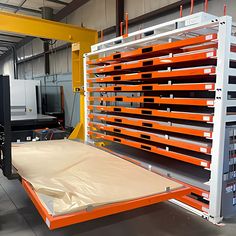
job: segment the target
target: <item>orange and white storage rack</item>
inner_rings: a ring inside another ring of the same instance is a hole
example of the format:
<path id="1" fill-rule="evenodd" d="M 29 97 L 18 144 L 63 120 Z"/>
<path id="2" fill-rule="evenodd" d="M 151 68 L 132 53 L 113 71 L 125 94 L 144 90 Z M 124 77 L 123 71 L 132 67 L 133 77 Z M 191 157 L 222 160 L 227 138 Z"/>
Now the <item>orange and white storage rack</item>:
<path id="1" fill-rule="evenodd" d="M 228 207 L 231 209 L 231 215 L 236 213 L 236 186 L 234 158 L 229 161 L 228 154 L 234 152 L 234 146 L 228 144 L 234 135 L 236 116 L 236 48 L 235 25 L 230 16 L 217 17 L 201 12 L 141 30 L 103 42 L 93 45 L 90 53 L 84 55 L 84 78 L 86 102 L 85 107 L 86 122 L 85 127 L 86 141 L 92 143 L 105 143 L 108 150 L 137 162 L 144 167 L 171 177 L 192 187 L 192 192 L 186 196 L 174 199 L 173 202 L 208 219 L 216 224 L 229 215 Z"/>

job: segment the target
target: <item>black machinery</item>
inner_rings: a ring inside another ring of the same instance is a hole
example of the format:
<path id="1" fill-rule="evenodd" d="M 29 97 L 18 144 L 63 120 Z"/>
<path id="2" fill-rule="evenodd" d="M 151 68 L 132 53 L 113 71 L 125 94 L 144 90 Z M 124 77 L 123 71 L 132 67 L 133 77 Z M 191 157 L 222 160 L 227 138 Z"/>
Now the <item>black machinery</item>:
<path id="1" fill-rule="evenodd" d="M 11 122 L 10 101 L 10 90 L 9 77 L 7 76 L 1 76 L 0 74 L 0 168 L 2 169 L 3 173 L 7 178 L 11 178 L 13 177 L 12 172 L 12 167 L 11 148 Z"/>

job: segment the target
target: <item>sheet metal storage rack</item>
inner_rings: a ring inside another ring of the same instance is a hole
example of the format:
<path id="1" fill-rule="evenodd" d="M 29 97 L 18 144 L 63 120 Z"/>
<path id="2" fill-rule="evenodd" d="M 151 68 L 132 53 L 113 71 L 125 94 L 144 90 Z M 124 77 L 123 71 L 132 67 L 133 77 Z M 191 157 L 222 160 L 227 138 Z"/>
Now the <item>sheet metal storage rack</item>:
<path id="1" fill-rule="evenodd" d="M 120 156 L 127 158 L 151 170 L 173 178 L 192 187 L 192 194 L 171 201 L 206 218 L 215 223 L 221 222 L 222 218 L 236 214 L 236 162 L 235 158 L 236 148 L 235 138 L 236 134 L 236 46 L 235 25 L 230 16 L 217 17 L 206 13 L 201 12 L 164 23 L 93 45 L 91 52 L 84 55 L 84 77 L 86 102 L 85 107 L 85 127 L 86 141 L 91 143 L 104 142 L 106 148 Z"/>

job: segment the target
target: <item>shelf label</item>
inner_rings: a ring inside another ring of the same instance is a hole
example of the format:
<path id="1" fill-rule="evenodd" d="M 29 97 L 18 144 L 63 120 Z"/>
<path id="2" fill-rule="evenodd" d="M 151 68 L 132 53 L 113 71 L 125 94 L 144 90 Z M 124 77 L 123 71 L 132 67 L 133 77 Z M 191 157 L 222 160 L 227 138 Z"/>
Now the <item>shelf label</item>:
<path id="1" fill-rule="evenodd" d="M 209 84 L 210 85 L 205 85 L 205 89 L 212 89 L 213 86 Z"/>
<path id="2" fill-rule="evenodd" d="M 200 149 L 201 152 L 206 153 L 207 151 L 207 149 L 202 147 Z"/>
<path id="3" fill-rule="evenodd" d="M 210 121 L 210 117 L 208 116 L 203 116 L 203 121 Z"/>
<path id="4" fill-rule="evenodd" d="M 214 105 L 214 101 L 209 100 L 208 102 L 207 100 L 207 105 L 212 106 Z"/>
<path id="5" fill-rule="evenodd" d="M 211 69 L 204 69 L 204 73 L 207 74 L 211 73 Z"/>
<path id="6" fill-rule="evenodd" d="M 204 137 L 209 137 L 210 139 L 211 135 L 209 132 L 208 132 L 204 132 Z"/>
<path id="7" fill-rule="evenodd" d="M 48 218 L 47 217 L 45 222 L 48 227 L 49 229 L 50 227 L 50 222 Z"/>
<path id="8" fill-rule="evenodd" d="M 209 40 L 213 39 L 213 35 L 211 34 L 212 35 L 207 35 L 205 38 L 205 40 Z"/>
<path id="9" fill-rule="evenodd" d="M 209 57 L 213 57 L 214 55 L 214 53 L 212 52 L 206 53 L 206 56 Z"/>
<path id="10" fill-rule="evenodd" d="M 201 162 L 200 164 L 202 165 L 200 166 L 207 167 L 207 163 L 205 162 Z"/>
<path id="11" fill-rule="evenodd" d="M 209 199 L 209 194 L 207 193 L 202 193 L 202 197 L 207 198 L 205 199 Z"/>

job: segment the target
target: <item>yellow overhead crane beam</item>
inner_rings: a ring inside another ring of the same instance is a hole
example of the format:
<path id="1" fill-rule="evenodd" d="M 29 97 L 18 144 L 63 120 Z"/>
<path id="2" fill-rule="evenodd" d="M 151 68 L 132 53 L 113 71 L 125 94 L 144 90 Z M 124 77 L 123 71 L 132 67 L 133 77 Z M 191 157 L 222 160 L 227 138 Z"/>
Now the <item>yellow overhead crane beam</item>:
<path id="1" fill-rule="evenodd" d="M 85 118 L 84 113 L 84 92 L 83 85 L 84 87 L 83 78 L 83 54 L 90 51 L 90 46 L 96 43 L 98 38 L 97 31 L 62 23 L 47 20 L 34 17 L 17 14 L 9 13 L 0 11 L 0 31 L 8 32 L 13 33 L 24 35 L 57 40 L 60 40 L 73 43 L 72 46 L 72 78 L 73 92 L 80 92 L 80 121 L 73 132 L 70 137 L 71 139 L 78 138 L 84 140 L 84 122 Z"/>

